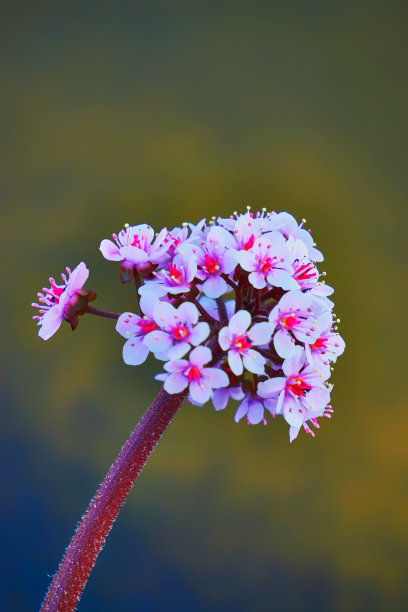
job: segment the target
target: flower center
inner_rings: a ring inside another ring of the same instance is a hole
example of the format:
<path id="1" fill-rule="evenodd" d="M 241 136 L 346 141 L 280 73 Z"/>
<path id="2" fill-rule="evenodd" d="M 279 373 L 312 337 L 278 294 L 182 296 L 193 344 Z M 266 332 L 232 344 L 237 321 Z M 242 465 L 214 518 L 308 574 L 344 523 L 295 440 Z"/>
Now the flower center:
<path id="1" fill-rule="evenodd" d="M 234 346 L 241 351 L 247 350 L 247 349 L 251 348 L 252 344 L 251 343 L 246 336 L 242 335 L 235 338 L 233 341 Z"/>
<path id="2" fill-rule="evenodd" d="M 249 250 L 253 247 L 255 239 L 255 235 L 251 235 L 247 242 L 242 246 L 242 250 Z"/>
<path id="3" fill-rule="evenodd" d="M 172 332 L 175 339 L 179 341 L 184 340 L 188 335 L 188 331 L 186 327 L 182 325 L 178 325 L 177 327 L 172 328 Z"/>
<path id="4" fill-rule="evenodd" d="M 260 271 L 265 274 L 271 270 L 273 266 L 272 263 L 272 259 L 268 257 L 260 261 Z"/>
<path id="5" fill-rule="evenodd" d="M 205 254 L 205 262 L 204 266 L 207 271 L 211 274 L 213 274 L 217 273 L 220 269 L 220 267 L 217 260 L 216 259 L 211 257 L 207 254 Z"/>
<path id="6" fill-rule="evenodd" d="M 154 322 L 147 320 L 142 320 L 138 322 L 138 326 L 139 326 L 143 334 L 147 334 L 158 329 L 158 327 L 155 322 Z"/>
<path id="7" fill-rule="evenodd" d="M 292 314 L 287 316 L 280 319 L 280 324 L 285 328 L 289 328 L 289 329 L 301 323 L 300 319 L 297 319 L 293 313 Z"/>
<path id="8" fill-rule="evenodd" d="M 294 265 L 294 271 L 295 269 L 294 276 L 295 280 L 299 283 L 303 281 L 306 281 L 316 276 L 315 266 L 309 262 L 301 265 Z"/>
<path id="9" fill-rule="evenodd" d="M 132 241 L 131 246 L 141 248 L 139 249 L 143 248 L 141 246 L 140 239 L 138 235 L 134 235 L 133 239 L 133 243 Z"/>
<path id="10" fill-rule="evenodd" d="M 182 281 L 182 274 L 177 268 L 175 265 L 170 264 L 169 267 L 170 277 L 172 281 L 176 284 L 180 284 Z"/>
<path id="11" fill-rule="evenodd" d="M 190 382 L 193 381 L 197 381 L 200 377 L 201 376 L 199 368 L 196 366 L 191 366 L 184 371 L 184 375 L 188 378 Z"/>
<path id="12" fill-rule="evenodd" d="M 305 396 L 306 392 L 312 388 L 312 387 L 305 382 L 301 377 L 289 377 L 286 386 L 291 393 L 296 396 Z"/>
<path id="13" fill-rule="evenodd" d="M 52 284 L 50 289 L 48 290 L 47 291 L 47 297 L 49 301 L 53 304 L 58 304 L 60 296 L 65 292 L 66 286 L 59 286 L 55 284 Z"/>
<path id="14" fill-rule="evenodd" d="M 328 348 L 326 346 L 327 338 L 319 338 L 311 345 L 311 349 L 319 349 L 324 348 L 324 349 Z"/>

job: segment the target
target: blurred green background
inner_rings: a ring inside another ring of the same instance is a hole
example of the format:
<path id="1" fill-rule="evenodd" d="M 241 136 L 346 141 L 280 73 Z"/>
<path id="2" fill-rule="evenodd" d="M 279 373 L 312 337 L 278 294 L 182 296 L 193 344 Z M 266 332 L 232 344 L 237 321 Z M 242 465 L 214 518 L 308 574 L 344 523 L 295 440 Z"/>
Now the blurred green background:
<path id="1" fill-rule="evenodd" d="M 121 362 L 122 341 L 110 320 L 84 317 L 74 335 L 66 326 L 46 344 L 37 337 L 29 304 L 49 277 L 84 259 L 91 271 L 88 286 L 100 294 L 96 306 L 120 311 L 134 308 L 133 287 L 119 285 L 117 264 L 104 261 L 98 250 L 100 240 L 128 223 L 148 222 L 157 229 L 245 209 L 245 204 L 292 212 L 299 220 L 304 217 L 325 257 L 326 280 L 335 287 L 336 310 L 348 348 L 334 371 L 334 418 L 323 425 L 315 440 L 303 435 L 290 446 L 286 423 L 255 427 L 234 424 L 232 408 L 218 414 L 210 407 L 184 406 L 150 460 L 113 529 L 80 603 L 79 611 L 144 610 L 244 611 L 251 610 L 407 610 L 408 530 L 406 343 L 403 313 L 406 307 L 407 139 L 407 3 L 394 1 L 320 2 L 16 2 L 2 3 L 2 178 L 3 358 L 2 495 L 1 598 L 3 610 L 36 610 L 75 525 L 118 450 L 158 389 L 152 377 L 161 364 L 151 362 L 134 369 Z"/>

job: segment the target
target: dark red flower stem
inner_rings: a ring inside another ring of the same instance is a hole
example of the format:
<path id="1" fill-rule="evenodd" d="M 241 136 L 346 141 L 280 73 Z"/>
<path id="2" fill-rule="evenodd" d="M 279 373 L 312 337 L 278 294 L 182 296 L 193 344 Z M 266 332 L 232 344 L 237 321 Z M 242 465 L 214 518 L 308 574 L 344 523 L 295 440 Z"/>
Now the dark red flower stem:
<path id="1" fill-rule="evenodd" d="M 217 298 L 216 300 L 220 323 L 221 323 L 221 326 L 228 326 L 228 316 L 224 300 L 221 298 Z"/>
<path id="2" fill-rule="evenodd" d="M 41 608 L 41 612 L 70 612 L 75 609 L 96 559 L 117 516 L 133 484 L 157 443 L 183 402 L 186 392 L 170 395 L 162 388 L 121 450 L 88 508 L 79 525 L 56 573 Z"/>
<path id="3" fill-rule="evenodd" d="M 141 285 L 141 281 L 140 277 L 136 268 L 134 268 L 134 281 L 135 285 L 137 302 L 139 311 L 139 316 L 141 313 L 140 305 L 140 301 L 139 290 Z"/>
<path id="4" fill-rule="evenodd" d="M 196 298 L 190 298 L 191 300 L 197 308 L 200 313 L 207 322 L 211 325 L 215 324 L 215 319 L 209 315 L 209 314 L 201 305 Z"/>
<path id="5" fill-rule="evenodd" d="M 103 317 L 115 319 L 119 319 L 120 313 L 102 310 L 88 305 L 85 310 L 86 313 L 88 313 Z"/>

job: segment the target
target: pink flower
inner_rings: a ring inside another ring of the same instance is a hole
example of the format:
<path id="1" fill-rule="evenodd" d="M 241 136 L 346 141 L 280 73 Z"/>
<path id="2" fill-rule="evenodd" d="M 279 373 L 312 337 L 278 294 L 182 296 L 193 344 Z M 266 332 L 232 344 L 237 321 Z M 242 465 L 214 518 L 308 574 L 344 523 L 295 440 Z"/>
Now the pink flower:
<path id="1" fill-rule="evenodd" d="M 323 254 L 318 250 L 309 231 L 303 229 L 303 224 L 305 221 L 304 219 L 301 224 L 298 224 L 295 218 L 287 212 L 282 212 L 280 213 L 274 213 L 270 215 L 269 226 L 270 230 L 277 230 L 283 234 L 286 238 L 301 239 L 306 246 L 308 257 L 312 260 L 319 262 L 323 261 Z"/>
<path id="2" fill-rule="evenodd" d="M 292 278 L 291 257 L 290 251 L 283 236 L 278 232 L 265 233 L 262 237 L 256 239 L 252 247 L 247 250 L 240 251 L 238 255 L 239 263 L 243 269 L 250 272 L 248 279 L 251 284 L 257 289 L 261 289 L 267 286 L 267 283 L 271 286 L 282 288 L 286 290 L 299 288 L 297 282 Z"/>
<path id="3" fill-rule="evenodd" d="M 123 348 L 123 358 L 125 363 L 129 365 L 139 365 L 145 361 L 149 353 L 148 340 L 159 328 L 153 317 L 153 310 L 157 302 L 157 297 L 152 294 L 146 293 L 141 297 L 140 302 L 141 309 L 145 316 L 141 317 L 133 313 L 127 312 L 120 315 L 116 325 L 116 329 L 120 335 L 127 340 Z"/>
<path id="4" fill-rule="evenodd" d="M 235 251 L 227 248 L 223 241 L 218 239 L 217 235 L 211 230 L 208 235 L 205 242 L 203 241 L 200 248 L 197 253 L 198 261 L 198 268 L 196 273 L 196 277 L 203 282 L 201 288 L 205 295 L 210 298 L 217 298 L 229 291 L 227 283 L 221 275 L 229 275 L 234 271 L 237 265 L 237 260 Z"/>
<path id="5" fill-rule="evenodd" d="M 152 292 L 159 297 L 161 297 L 167 294 L 175 295 L 189 292 L 191 288 L 196 272 L 197 267 L 196 258 L 191 256 L 190 250 L 186 255 L 178 253 L 168 266 L 153 274 L 155 278 L 146 282 L 139 292 L 142 294 L 145 292 Z"/>
<path id="6" fill-rule="evenodd" d="M 162 229 L 154 241 L 154 232 L 153 228 L 146 224 L 142 224 L 134 226 L 128 226 L 120 231 L 118 235 L 113 234 L 114 242 L 107 239 L 102 240 L 100 246 L 100 250 L 105 258 L 109 260 L 122 262 L 123 267 L 129 270 L 135 269 L 140 272 L 150 271 L 155 266 L 164 262 L 166 258 L 167 251 L 171 245 L 170 241 L 166 240 L 168 233 L 166 228 Z M 126 276 L 125 281 L 130 280 Z"/>
<path id="7" fill-rule="evenodd" d="M 219 239 L 223 241 L 225 245 L 237 251 L 248 251 L 253 247 L 255 240 L 261 236 L 264 230 L 265 222 L 265 218 L 256 216 L 248 212 L 235 218 L 232 216 L 228 219 L 218 218 L 219 227 L 212 228 L 212 230 Z"/>
<path id="8" fill-rule="evenodd" d="M 238 376 L 243 373 L 244 368 L 251 372 L 262 375 L 264 371 L 265 359 L 259 352 L 252 349 L 252 345 L 265 345 L 270 341 L 272 333 L 272 326 L 268 323 L 258 323 L 248 330 L 251 324 L 251 316 L 249 312 L 244 310 L 240 310 L 232 316 L 227 327 L 224 327 L 220 330 L 218 338 L 221 349 L 228 352 L 228 363 L 233 373 Z"/>
<path id="9" fill-rule="evenodd" d="M 212 398 L 212 402 L 214 407 L 217 411 L 225 409 L 228 403 L 230 398 L 234 400 L 240 400 L 244 398 L 245 394 L 240 386 L 236 387 L 232 387 L 216 389 L 213 394 Z"/>
<path id="10" fill-rule="evenodd" d="M 309 257 L 307 247 L 303 241 L 299 239 L 295 240 L 289 238 L 288 245 L 291 251 L 292 259 L 293 278 L 296 282 L 298 286 L 293 288 L 299 288 L 302 290 L 308 290 L 315 287 L 319 278 L 319 273 L 316 267 Z"/>
<path id="11" fill-rule="evenodd" d="M 261 422 L 265 425 L 267 424 L 264 414 L 265 409 L 269 411 L 272 415 L 274 417 L 276 413 L 276 408 L 277 402 L 276 398 L 262 398 L 261 397 L 249 395 L 242 401 L 235 414 L 234 420 L 238 423 L 245 416 L 248 424 L 255 425 Z"/>
<path id="12" fill-rule="evenodd" d="M 199 346 L 190 353 L 188 361 L 184 359 L 167 362 L 164 366 L 165 370 L 170 373 L 164 382 L 164 387 L 167 392 L 171 394 L 179 393 L 188 387 L 192 400 L 200 404 L 204 404 L 211 396 L 214 388 L 215 389 L 229 386 L 229 380 L 227 374 L 222 370 L 218 368 L 208 367 L 204 367 L 212 358 L 211 350 L 207 347 Z"/>
<path id="13" fill-rule="evenodd" d="M 329 390 L 323 383 L 330 377 L 330 368 L 323 365 L 318 369 L 305 365 L 306 357 L 303 347 L 297 346 L 293 354 L 283 361 L 282 369 L 285 376 L 271 378 L 258 384 L 258 395 L 265 398 L 272 398 L 278 396 L 276 408 L 277 413 L 283 412 L 283 416 L 290 426 L 290 441 L 296 438 L 300 428 L 307 421 L 324 415 L 330 396 Z"/>
<path id="14" fill-rule="evenodd" d="M 87 280 L 89 275 L 89 271 L 86 267 L 85 263 L 81 262 L 72 272 L 69 268 L 66 268 L 68 277 L 64 274 L 60 275 L 63 281 L 63 285 L 57 285 L 53 278 L 49 278 L 50 288 L 43 288 L 43 293 L 38 293 L 39 300 L 40 304 L 33 303 L 32 306 L 39 309 L 40 314 L 33 317 L 37 321 L 40 328 L 38 335 L 45 340 L 49 339 L 59 328 L 64 318 L 71 319 L 68 315 L 70 308 L 76 303 L 78 294 Z"/>
<path id="15" fill-rule="evenodd" d="M 308 293 L 303 293 L 299 291 L 289 291 L 283 295 L 279 302 L 272 310 L 269 315 L 269 321 L 275 333 L 273 338 L 274 346 L 279 356 L 283 358 L 289 357 L 295 351 L 295 339 L 307 345 L 313 343 L 318 337 L 321 325 L 319 321 L 316 317 L 312 305 L 312 296 Z"/>
<path id="16" fill-rule="evenodd" d="M 343 353 L 345 348 L 345 343 L 342 337 L 337 333 L 332 330 L 333 320 L 332 313 L 326 310 L 319 318 L 319 335 L 313 343 L 305 344 L 305 351 L 308 363 L 315 367 L 319 367 L 322 362 L 327 365 L 328 362 L 333 362 L 337 360 L 337 357 Z"/>
<path id="17" fill-rule="evenodd" d="M 205 322 L 198 322 L 199 312 L 194 304 L 187 302 L 182 303 L 177 309 L 169 303 L 157 301 L 153 311 L 153 318 L 157 325 L 156 332 L 146 336 L 144 342 L 155 355 L 158 358 L 163 360 L 174 359 L 178 359 L 184 356 L 191 347 L 201 344 L 208 336 L 210 332 L 210 326 Z"/>

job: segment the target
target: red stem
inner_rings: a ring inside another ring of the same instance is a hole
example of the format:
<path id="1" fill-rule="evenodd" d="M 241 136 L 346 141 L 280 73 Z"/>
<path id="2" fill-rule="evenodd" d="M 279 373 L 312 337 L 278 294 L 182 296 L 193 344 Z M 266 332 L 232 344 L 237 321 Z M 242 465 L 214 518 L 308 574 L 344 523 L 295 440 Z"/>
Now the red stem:
<path id="1" fill-rule="evenodd" d="M 88 508 L 79 525 L 56 573 L 41 608 L 41 612 L 70 612 L 75 609 L 97 557 L 104 543 L 113 523 L 133 484 L 161 436 L 182 404 L 186 392 L 170 395 L 163 389 L 161 389 L 121 450 Z"/>
<path id="2" fill-rule="evenodd" d="M 120 313 L 102 310 L 88 305 L 85 310 L 86 313 L 88 313 L 103 317 L 115 319 L 119 319 Z"/>

